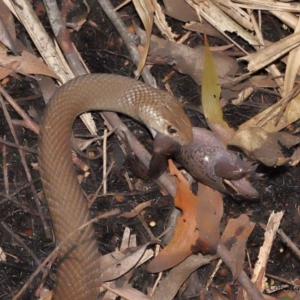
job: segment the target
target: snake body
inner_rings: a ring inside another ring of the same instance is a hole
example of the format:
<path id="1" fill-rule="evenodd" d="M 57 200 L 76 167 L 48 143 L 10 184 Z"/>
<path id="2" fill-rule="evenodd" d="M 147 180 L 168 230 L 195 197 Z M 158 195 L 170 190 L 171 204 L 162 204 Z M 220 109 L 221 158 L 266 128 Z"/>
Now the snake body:
<path id="1" fill-rule="evenodd" d="M 90 225 L 68 238 L 71 233 L 90 220 L 90 215 L 84 195 L 76 177 L 71 158 L 71 147 L 72 125 L 76 117 L 85 111 L 100 110 L 119 112 L 128 115 L 137 120 L 144 123 L 152 132 L 158 132 L 166 135 L 183 145 L 188 144 L 192 138 L 192 131 L 190 122 L 180 105 L 166 92 L 152 88 L 138 81 L 121 76 L 102 74 L 90 74 L 75 78 L 59 88 L 47 106 L 42 123 L 38 150 L 40 174 L 52 221 L 57 245 L 60 245 L 58 256 L 59 261 L 56 280 L 54 288 L 53 299 L 92 300 L 97 298 L 100 286 L 99 255 L 93 225 Z"/>

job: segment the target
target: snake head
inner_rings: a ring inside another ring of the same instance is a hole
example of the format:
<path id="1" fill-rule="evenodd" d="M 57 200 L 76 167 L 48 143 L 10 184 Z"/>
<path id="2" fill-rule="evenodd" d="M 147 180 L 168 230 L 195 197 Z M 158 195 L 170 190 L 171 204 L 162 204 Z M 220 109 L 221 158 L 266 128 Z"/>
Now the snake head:
<path id="1" fill-rule="evenodd" d="M 151 132 L 155 136 L 154 132 L 158 132 L 166 136 L 167 136 L 176 141 L 181 145 L 186 145 L 192 141 L 193 135 L 192 130 L 192 126 L 189 119 L 180 105 L 176 102 L 173 101 L 163 106 L 157 111 L 156 115 L 148 119 L 148 124 Z"/>

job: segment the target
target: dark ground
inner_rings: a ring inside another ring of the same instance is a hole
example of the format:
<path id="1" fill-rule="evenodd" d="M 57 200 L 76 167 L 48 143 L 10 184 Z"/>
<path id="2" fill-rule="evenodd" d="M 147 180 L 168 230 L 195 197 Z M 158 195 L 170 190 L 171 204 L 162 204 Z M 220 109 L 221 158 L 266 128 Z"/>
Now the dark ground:
<path id="1" fill-rule="evenodd" d="M 0 299 L 10 299 L 23 285 L 37 266 L 30 254 L 3 226 L 7 225 L 30 248 L 41 261 L 54 249 L 53 240 L 46 238 L 39 218 L 36 213 L 36 207 L 30 187 L 25 187 L 27 180 L 17 150 L 11 147 L 6 147 L 6 162 L 8 170 L 9 195 L 19 190 L 13 198 L 18 205 L 5 198 L 4 179 L 0 175 L 0 246 L 7 255 L 7 260 L 0 263 Z M 256 176 L 253 183 L 260 193 L 260 199 L 256 202 L 237 202 L 229 197 L 224 197 L 224 215 L 222 225 L 224 227 L 228 219 L 246 213 L 253 222 L 266 223 L 271 211 L 286 211 L 280 227 L 296 245 L 300 243 L 300 213 L 299 209 L 300 177 L 300 170 L 297 166 L 272 169 L 260 168 L 264 176 Z M 123 202 L 117 202 L 115 196 L 110 196 L 98 198 L 92 208 L 94 214 L 100 211 L 106 211 L 119 206 L 124 212 L 132 209 L 131 204 L 152 199 L 156 200 L 153 207 L 146 209 L 145 218 L 147 222 L 155 220 L 157 224 L 153 231 L 154 235 L 159 235 L 163 230 L 170 211 L 173 207 L 171 196 L 162 196 L 157 185 L 152 182 L 144 182 L 137 179 L 119 148 L 117 139 L 114 135 L 110 140 L 109 155 L 118 160 L 108 178 L 108 192 L 113 193 L 128 193 Z M 88 24 L 84 25 L 80 31 L 72 36 L 75 43 L 91 72 L 102 72 L 133 76 L 134 65 L 127 58 L 126 47 L 120 41 L 117 33 L 96 4 L 88 18 L 99 24 L 102 32 L 98 32 Z M 97 226 L 97 233 L 101 240 L 100 250 L 104 253 L 112 251 L 121 239 L 124 226 L 129 226 L 133 232 L 137 234 L 139 242 L 145 242 L 148 238 L 138 218 L 130 219 L 112 219 L 101 221 Z M 300 278 L 300 262 L 277 235 L 269 259 L 267 273 L 292 281 Z M 225 118 L 231 126 L 236 127 L 276 101 L 276 97 L 266 93 L 256 92 L 247 102 L 240 106 L 227 105 L 224 109 Z M 27 96 L 26 100 L 19 103 L 25 111 L 33 107 L 41 116 L 44 105 L 42 99 L 34 97 L 37 93 L 35 81 L 29 78 L 22 77 L 21 81 L 11 78 L 5 88 L 16 99 Z M 176 97 L 183 97 L 190 104 L 194 105 L 200 96 L 198 86 L 187 76 L 177 73 L 168 81 Z M 83 186 L 88 195 L 93 194 L 97 188 L 102 176 L 102 160 L 89 161 L 82 158 L 91 168 L 91 175 L 84 181 Z M 247 249 L 252 265 L 256 260 L 258 251 L 264 240 L 264 231 L 257 224 L 247 243 Z M 38 137 L 25 128 L 15 127 L 21 144 L 36 150 Z M 223 265 L 213 281 L 213 286 L 222 291 L 233 282 L 227 267 Z M 263 19 L 263 31 L 270 40 L 276 40 L 285 32 L 273 31 L 273 24 L 278 22 L 270 15 L 266 14 Z M 127 171 L 135 184 L 151 187 L 150 192 L 137 192 L 134 196 L 130 194 L 124 175 Z M 136 132 L 141 140 L 151 149 L 150 136 L 142 137 L 141 129 L 145 133 L 143 126 L 127 119 L 126 123 L 130 129 Z M 158 85 L 162 86 L 161 80 L 173 69 L 169 66 L 154 66 L 151 71 L 157 79 Z M 135 285 L 142 290 L 153 282 L 153 277 L 142 270 L 137 270 L 140 274 Z M 11 132 L 0 109 L 0 137 L 12 141 Z M 21 299 L 33 299 L 34 292 L 42 277 L 38 276 L 29 287 Z M 199 277 L 203 285 L 214 268 L 214 263 L 198 270 Z M 187 113 L 191 116 L 193 124 L 203 127 L 203 116 L 188 108 Z M 42 192 L 38 172 L 31 168 L 31 176 L 35 179 L 34 185 L 38 192 Z M 27 164 L 37 163 L 37 156 L 33 153 L 26 153 Z M 88 134 L 79 120 L 75 125 L 77 134 Z M 192 34 L 193 45 L 204 44 L 201 36 Z M 3 174 L 4 158 L 4 146 L 0 144 L 1 173 Z M 181 23 L 170 18 L 170 23 L 175 30 L 181 31 Z M 50 222 L 46 204 L 41 196 L 42 208 L 48 223 Z M 137 16 L 130 5 L 127 9 L 128 21 Z M 8 104 L 8 110 L 14 120 L 20 118 Z M 25 38 L 24 30 L 18 24 L 20 40 Z M 46 281 L 46 286 L 52 287 L 53 283 L 49 277 Z M 211 46 L 218 45 L 216 40 L 211 40 Z M 245 270 L 249 273 L 249 266 L 245 262 Z M 297 123 L 292 126 L 293 130 L 299 127 Z M 44 18 L 45 28 L 50 28 Z M 282 283 L 275 280 L 274 286 Z M 199 299 L 198 295 L 189 299 Z M 95 118 L 99 119 L 98 114 L 94 114 Z M 179 299 L 186 299 L 182 295 Z M 236 299 L 234 295 L 230 299 Z"/>

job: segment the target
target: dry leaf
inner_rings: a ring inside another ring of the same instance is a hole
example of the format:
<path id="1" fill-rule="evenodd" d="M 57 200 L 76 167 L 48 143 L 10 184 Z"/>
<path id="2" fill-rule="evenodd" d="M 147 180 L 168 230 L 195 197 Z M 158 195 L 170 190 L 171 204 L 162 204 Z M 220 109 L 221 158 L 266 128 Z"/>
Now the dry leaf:
<path id="1" fill-rule="evenodd" d="M 158 28 L 163 36 L 167 38 L 166 39 L 173 41 L 175 41 L 175 38 L 179 35 L 177 35 L 173 33 L 171 28 L 168 24 L 166 20 L 165 15 L 163 12 L 162 7 L 158 4 L 156 0 L 152 0 L 152 4 L 153 2 L 155 12 L 154 19 L 155 24 Z"/>
<path id="2" fill-rule="evenodd" d="M 216 1 L 203 1 L 185 0 L 193 9 L 195 9 L 200 19 L 202 17 L 205 19 L 216 28 L 225 36 L 233 42 L 233 41 L 227 33 L 230 32 L 234 33 L 240 36 L 245 40 L 251 45 L 255 46 L 259 46 L 259 43 L 256 37 L 248 30 L 244 28 L 237 23 L 223 11 L 215 4 Z"/>
<path id="3" fill-rule="evenodd" d="M 225 37 L 216 29 L 214 27 L 204 20 L 203 21 L 203 22 L 190 21 L 190 22 L 185 24 L 183 27 L 184 29 L 195 32 L 208 35 L 214 37 L 216 37 L 222 40 L 227 41 Z"/>
<path id="4" fill-rule="evenodd" d="M 209 255 L 204 256 L 201 254 L 196 255 L 191 255 L 181 263 L 172 269 L 165 278 L 162 279 L 158 287 L 155 291 L 152 297 L 153 300 L 173 299 L 177 293 L 180 287 L 190 274 L 200 267 L 207 264 L 212 260 L 216 258 Z"/>
<path id="5" fill-rule="evenodd" d="M 277 116 L 281 109 L 281 107 L 278 107 L 277 103 L 266 109 L 252 118 L 241 125 L 239 129 L 247 129 L 247 128 L 259 126 L 261 121 L 264 120 L 265 116 L 271 113 L 272 114 L 268 117 L 268 121 L 260 127 L 269 132 L 274 132 L 279 131 L 287 126 L 292 123 L 298 120 L 300 116 L 300 94 L 299 94 L 293 98 L 287 106 L 285 110 L 284 114 L 278 121 Z"/>
<path id="6" fill-rule="evenodd" d="M 136 237 L 135 235 L 131 235 L 131 231 L 129 227 L 126 226 L 123 231 L 122 239 L 121 243 L 119 247 L 119 251 L 124 252 L 122 251 L 126 251 L 129 247 L 135 247 L 137 246 L 136 241 Z"/>
<path id="7" fill-rule="evenodd" d="M 104 255 L 100 257 L 99 264 L 101 267 L 100 274 L 101 281 L 109 281 L 118 278 L 123 275 L 129 271 L 138 264 L 139 261 L 143 256 L 147 248 L 151 243 L 147 243 L 136 250 L 132 253 L 127 251 L 127 253 L 125 254 L 121 252 L 115 252 Z"/>
<path id="8" fill-rule="evenodd" d="M 296 77 L 298 74 L 300 63 L 299 59 L 298 58 L 300 54 L 300 48 L 299 46 L 294 49 L 290 51 L 287 62 L 284 80 L 284 87 L 283 96 L 284 96 L 290 91 L 293 89 L 295 83 Z M 300 21 L 298 18 L 298 23 L 295 29 L 295 33 L 299 33 L 300 31 Z"/>
<path id="9" fill-rule="evenodd" d="M 141 203 L 135 207 L 129 212 L 126 212 L 122 214 L 119 216 L 118 217 L 118 218 L 123 217 L 128 218 L 132 218 L 138 215 L 141 211 L 147 207 L 150 207 L 152 202 L 150 199 L 149 201 L 148 201 Z"/>
<path id="10" fill-rule="evenodd" d="M 175 206 L 182 211 L 182 215 L 178 217 L 174 234 L 170 242 L 150 263 L 147 268 L 148 272 L 156 273 L 170 268 L 178 264 L 190 255 L 192 254 L 192 244 L 193 246 L 198 238 L 198 235 L 196 218 L 198 203 L 198 198 L 190 192 L 189 184 L 180 172 L 176 168 L 172 161 L 169 159 L 170 174 L 175 175 L 176 185 Z"/>
<path id="11" fill-rule="evenodd" d="M 222 217 L 223 213 L 223 203 L 221 194 L 208 186 L 198 183 L 198 196 L 199 198 L 196 219 L 197 221 L 197 227 L 199 235 L 196 246 L 193 245 L 193 252 L 198 252 L 199 250 L 204 254 L 216 254 L 217 246 L 219 242 L 220 228 L 220 221 Z"/>
<path id="12" fill-rule="evenodd" d="M 149 0 L 132 0 L 133 3 L 137 12 L 140 17 L 145 29 L 146 35 L 146 42 L 144 46 L 144 50 L 141 56 L 139 64 L 136 71 L 136 77 L 138 77 L 144 67 L 146 61 L 149 48 L 150 44 L 150 39 L 153 25 L 154 13 L 154 8 L 152 2 Z"/>
<path id="13" fill-rule="evenodd" d="M 15 70 L 20 66 L 20 62 L 16 61 L 12 61 L 12 62 L 5 64 L 1 67 L 0 68 L 0 80 L 4 79 L 5 78 L 10 75 L 14 75 L 16 74 L 14 70 Z"/>
<path id="14" fill-rule="evenodd" d="M 40 74 L 49 76 L 54 78 L 59 79 L 57 75 L 46 65 L 39 59 L 35 56 L 26 51 L 22 51 L 21 56 L 12 56 L 8 55 L 5 53 L 0 53 L 0 63 L 4 65 L 11 62 L 19 62 L 20 64 L 15 70 L 16 72 L 20 72 L 23 74 Z"/>
<path id="15" fill-rule="evenodd" d="M 256 87 L 265 88 L 277 88 L 278 86 L 276 82 L 271 76 L 267 75 L 256 75 L 254 76 L 253 76 L 249 79 L 252 84 Z"/>
<path id="16" fill-rule="evenodd" d="M 296 47 L 300 45 L 300 33 L 295 33 L 297 34 L 292 34 L 266 47 L 257 52 L 254 53 L 241 58 L 239 60 L 245 60 L 249 62 L 247 67 L 250 72 L 254 72 L 259 70 L 269 65 Z"/>
<path id="17" fill-rule="evenodd" d="M 147 62 L 155 64 L 171 64 L 175 69 L 184 74 L 187 74 L 192 77 L 195 82 L 199 85 L 201 81 L 203 68 L 204 47 L 198 47 L 195 49 L 189 47 L 178 43 L 164 40 L 152 35 L 150 47 L 147 59 Z M 238 68 L 236 61 L 222 53 L 212 53 L 219 78 L 223 78 L 229 75 L 234 75 Z M 141 29 L 135 26 L 135 30 L 137 34 L 141 39 L 141 43 L 143 46 L 147 42 L 145 32 Z"/>
<path id="18" fill-rule="evenodd" d="M 233 276 L 234 281 L 239 275 L 243 267 L 245 255 L 246 243 L 250 234 L 254 230 L 255 223 L 251 222 L 250 221 L 247 215 L 244 214 L 235 219 L 230 219 L 222 235 L 221 239 L 222 243 L 226 246 L 230 253 L 231 258 L 230 262 L 232 263 L 228 267 L 230 268 Z"/>
<path id="19" fill-rule="evenodd" d="M 297 147 L 293 154 L 290 158 L 289 164 L 292 166 L 293 166 L 297 165 L 300 161 L 300 148 L 298 147 Z"/>
<path id="20" fill-rule="evenodd" d="M 12 14 L 8 8 L 4 3 L 3 1 L 0 1 L 0 41 L 9 49 L 16 55 L 18 55 L 15 43 L 16 41 L 16 35 L 14 19 Z"/>
<path id="21" fill-rule="evenodd" d="M 192 252 L 215 253 L 216 251 L 219 239 L 219 223 L 223 213 L 223 205 L 220 193 L 215 191 L 209 187 L 199 184 L 199 192 L 197 197 L 191 192 L 187 181 L 177 169 L 171 160 L 169 160 L 170 173 L 175 176 L 177 184 L 175 199 L 175 206 L 182 211 L 182 215 L 178 216 L 174 234 L 170 242 L 148 266 L 147 270 L 154 273 L 168 269 L 176 265 L 188 257 Z"/>
<path id="22" fill-rule="evenodd" d="M 198 17 L 194 9 L 193 9 L 183 0 L 164 0 L 164 7 L 165 5 L 166 14 L 173 18 L 186 22 L 193 21 L 198 21 Z"/>
<path id="23" fill-rule="evenodd" d="M 300 137 L 292 135 L 288 133 L 284 132 L 267 132 L 261 128 L 257 127 L 252 127 L 242 130 L 238 130 L 235 136 L 230 140 L 228 144 L 239 148 L 243 150 L 248 157 L 259 161 L 268 166 L 278 166 L 288 162 L 290 159 L 285 157 L 282 152 L 282 145 L 288 148 L 292 147 L 300 142 Z"/>
<path id="24" fill-rule="evenodd" d="M 294 1 L 292 1 L 289 3 L 284 3 L 284 1 L 282 1 L 264 0 L 263 2 L 260 0 L 234 0 L 234 2 L 238 2 L 240 7 L 251 8 L 251 9 L 262 10 L 277 10 L 281 12 L 300 12 L 300 4 Z"/>
<path id="25" fill-rule="evenodd" d="M 143 293 L 133 288 L 129 285 L 126 285 L 128 286 L 117 288 L 110 288 L 109 291 L 121 297 L 121 299 L 132 300 L 151 300 L 151 298 Z"/>
<path id="26" fill-rule="evenodd" d="M 236 4 L 229 0 L 214 0 L 215 4 L 223 11 L 239 24 L 243 27 L 248 29 L 251 33 L 254 29 L 254 27 L 249 14 L 244 10 L 240 8 L 238 4 Z"/>

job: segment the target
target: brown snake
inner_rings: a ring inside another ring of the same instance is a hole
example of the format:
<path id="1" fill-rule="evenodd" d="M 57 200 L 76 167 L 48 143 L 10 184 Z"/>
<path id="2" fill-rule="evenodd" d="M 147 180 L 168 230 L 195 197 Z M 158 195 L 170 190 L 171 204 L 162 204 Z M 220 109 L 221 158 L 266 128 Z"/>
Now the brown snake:
<path id="1" fill-rule="evenodd" d="M 152 88 L 138 81 L 121 76 L 102 74 L 91 74 L 75 78 L 60 88 L 52 98 L 47 107 L 44 116 L 39 143 L 39 167 L 45 195 L 49 208 L 53 224 L 57 245 L 61 245 L 58 255 L 59 260 L 53 298 L 62 300 L 73 299 L 92 300 L 96 299 L 100 288 L 100 267 L 98 262 L 100 254 L 98 250 L 93 225 L 89 225 L 66 241 L 68 235 L 90 220 L 90 216 L 85 197 L 79 184 L 72 164 L 71 155 L 72 124 L 77 116 L 85 111 L 100 110 L 119 112 L 130 116 L 146 125 L 152 133 L 156 131 L 169 136 L 183 145 L 187 144 L 192 138 L 192 130 L 190 122 L 180 105 L 166 92 Z"/>

